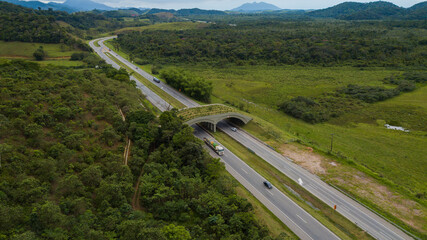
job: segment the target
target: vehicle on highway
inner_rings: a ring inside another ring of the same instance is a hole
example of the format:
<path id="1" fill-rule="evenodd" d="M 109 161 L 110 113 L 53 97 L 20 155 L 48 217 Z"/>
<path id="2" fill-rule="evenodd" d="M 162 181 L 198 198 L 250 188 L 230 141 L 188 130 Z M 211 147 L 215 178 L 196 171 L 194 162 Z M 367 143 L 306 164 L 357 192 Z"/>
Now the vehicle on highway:
<path id="1" fill-rule="evenodd" d="M 220 145 L 214 141 L 212 140 L 210 140 L 206 138 L 203 139 L 206 144 L 211 148 L 219 155 L 221 156 L 224 155 L 224 148 Z"/>
<path id="2" fill-rule="evenodd" d="M 237 130 L 237 128 L 233 127 L 230 129 L 234 132 L 238 131 Z"/>
<path id="3" fill-rule="evenodd" d="M 158 78 L 154 77 L 153 80 L 154 81 L 158 83 L 160 83 L 160 80 Z"/>
<path id="4" fill-rule="evenodd" d="M 272 184 L 268 181 L 265 181 L 263 182 L 265 186 L 269 189 L 272 189 L 273 188 Z"/>

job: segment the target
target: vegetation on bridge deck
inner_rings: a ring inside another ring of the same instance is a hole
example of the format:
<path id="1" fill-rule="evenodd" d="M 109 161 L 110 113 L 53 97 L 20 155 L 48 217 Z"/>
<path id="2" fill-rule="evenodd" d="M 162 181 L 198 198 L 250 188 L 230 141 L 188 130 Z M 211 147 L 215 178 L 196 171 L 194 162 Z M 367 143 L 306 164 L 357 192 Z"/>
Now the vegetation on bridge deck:
<path id="1" fill-rule="evenodd" d="M 186 108 L 179 110 L 177 115 L 182 118 L 184 122 L 193 119 L 200 117 L 212 115 L 216 115 L 231 112 L 235 112 L 237 111 L 233 108 L 225 105 L 219 104 L 213 104 L 209 105 L 206 105 L 198 107 L 190 108 Z"/>

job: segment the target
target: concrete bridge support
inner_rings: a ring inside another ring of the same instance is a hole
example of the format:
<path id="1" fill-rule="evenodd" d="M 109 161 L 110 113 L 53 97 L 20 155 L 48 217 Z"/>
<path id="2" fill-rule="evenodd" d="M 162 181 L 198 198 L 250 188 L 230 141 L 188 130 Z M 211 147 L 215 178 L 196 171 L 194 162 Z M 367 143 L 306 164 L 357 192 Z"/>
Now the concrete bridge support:
<path id="1" fill-rule="evenodd" d="M 191 126 L 192 124 L 199 123 L 204 123 L 207 127 L 207 128 L 213 132 L 216 132 L 216 124 L 222 120 L 229 118 L 235 118 L 240 120 L 245 124 L 249 122 L 252 118 L 246 116 L 238 113 L 233 112 L 229 112 L 229 113 L 214 115 L 205 116 L 189 120 L 190 121 L 184 122 L 187 124 Z"/>
<path id="2" fill-rule="evenodd" d="M 207 122 L 208 129 L 213 132 L 216 132 L 216 124 Z"/>

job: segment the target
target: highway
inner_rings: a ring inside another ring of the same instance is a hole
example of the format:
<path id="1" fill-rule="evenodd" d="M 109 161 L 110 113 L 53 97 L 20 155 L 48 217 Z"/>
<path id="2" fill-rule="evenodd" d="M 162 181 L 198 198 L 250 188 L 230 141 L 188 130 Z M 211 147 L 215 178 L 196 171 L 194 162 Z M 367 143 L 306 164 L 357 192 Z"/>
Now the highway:
<path id="1" fill-rule="evenodd" d="M 225 152 L 223 156 L 218 156 L 212 149 L 208 148 L 211 155 L 216 158 L 220 157 L 225 166 L 226 170 L 242 184 L 247 189 L 263 204 L 269 209 L 298 236 L 302 239 L 326 239 L 333 240 L 339 238 L 289 198 L 276 188 L 268 189 L 263 184 L 264 178 L 251 168 L 243 161 L 226 148 L 224 146 Z M 195 136 L 201 139 L 205 138 L 212 138 L 208 133 L 197 125 L 193 125 Z"/>
<path id="2" fill-rule="evenodd" d="M 206 147 L 212 156 L 220 159 L 225 165 L 226 170 L 234 177 L 263 204 L 284 223 L 300 238 L 304 240 L 313 240 L 318 239 L 333 240 L 339 238 L 309 214 L 276 188 L 268 189 L 263 185 L 264 178 L 247 165 L 247 164 L 226 148 L 226 155 L 219 156 L 209 148 Z M 168 110 L 162 107 L 167 102 L 163 101 L 152 101 L 149 99 L 156 99 L 160 97 L 147 88 L 141 83 L 134 78 L 138 87 L 152 104 L 162 111 Z M 187 98 L 165 84 L 158 84 L 168 91 L 171 90 L 172 96 L 177 95 L 179 100 L 188 106 L 198 106 L 198 104 L 192 100 Z M 101 47 L 96 47 L 91 40 L 90 45 L 99 55 L 105 59 L 109 57 L 102 51 L 107 51 L 117 57 L 113 51 L 109 51 L 101 40 L 99 43 Z M 208 133 L 197 125 L 193 125 L 195 136 L 201 139 L 205 137 L 211 137 Z M 133 69 L 137 70 L 135 66 L 130 65 L 128 61 L 122 58 L 118 58 L 125 64 Z M 141 76 L 148 77 L 146 72 Z M 152 81 L 152 77 L 146 78 Z"/>
<path id="3" fill-rule="evenodd" d="M 402 231 L 366 208 L 330 186 L 314 175 L 297 165 L 287 158 L 271 149 L 258 139 L 244 131 L 238 130 L 236 133 L 230 130 L 231 126 L 227 122 L 223 121 L 218 124 L 218 128 L 243 145 L 253 151 L 259 156 L 290 178 L 297 182 L 301 183 L 301 186 L 330 206 L 337 205 L 337 211 L 367 232 L 376 239 L 392 240 L 397 239 L 413 239 Z M 242 161 L 239 159 L 227 159 L 232 153 L 228 151 L 222 159 L 228 167 L 234 169 L 238 174 L 232 174 L 237 179 L 253 194 L 264 204 L 268 205 L 260 199 L 267 198 L 267 194 L 262 194 L 263 197 L 257 196 L 246 184 L 252 182 L 248 180 L 244 185 L 239 178 L 244 178 L 246 173 L 241 169 L 235 169 L 230 161 Z M 198 106 L 198 104 L 184 95 L 171 88 L 162 82 L 160 88 L 174 97 L 188 107 Z M 286 210 L 279 208 L 285 216 L 290 217 L 302 230 L 307 221 L 301 223 L 296 215 L 287 215 Z M 324 235 L 318 236 L 309 234 L 310 230 L 303 230 L 311 239 L 331 239 L 336 238 L 335 234 L 326 238 L 328 233 L 324 231 Z M 135 66 L 122 57 L 116 57 L 130 68 L 135 69 Z M 152 76 L 142 70 L 137 69 L 141 75 L 152 81 Z M 307 237 L 301 237 L 297 228 L 284 221 L 295 233 L 303 239 Z M 106 48 L 103 44 L 103 40 L 110 39 L 114 37 L 104 38 L 99 42 L 100 46 Z M 255 184 L 249 184 L 257 189 L 260 194 L 267 189 L 262 190 L 258 189 Z M 111 61 L 103 52 L 100 56 Z M 277 211 L 269 207 L 272 212 L 277 215 Z M 199 133 L 196 127 L 195 133 L 197 137 Z M 91 46 L 96 48 L 91 41 Z M 99 47 L 97 53 L 101 51 Z M 232 170 L 227 169 L 231 173 Z"/>

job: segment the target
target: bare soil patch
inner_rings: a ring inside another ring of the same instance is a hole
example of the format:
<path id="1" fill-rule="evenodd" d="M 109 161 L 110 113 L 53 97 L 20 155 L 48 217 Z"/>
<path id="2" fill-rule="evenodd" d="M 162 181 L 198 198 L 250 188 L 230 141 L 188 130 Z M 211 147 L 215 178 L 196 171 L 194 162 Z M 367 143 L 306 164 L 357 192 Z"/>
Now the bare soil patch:
<path id="1" fill-rule="evenodd" d="M 304 148 L 298 147 L 294 145 L 288 144 L 285 145 L 283 145 L 280 149 L 283 155 L 290 158 L 303 167 L 309 171 L 314 174 L 325 174 L 327 170 L 323 167 L 323 163 L 327 161 L 321 156 L 312 152 L 314 151 L 310 148 Z"/>
<path id="2" fill-rule="evenodd" d="M 406 198 L 402 195 L 391 190 L 387 187 L 381 184 L 373 178 L 349 166 L 343 165 L 317 153 L 306 147 L 290 144 L 286 144 L 279 147 L 282 154 L 290 158 L 296 163 L 312 173 L 323 177 L 335 185 L 344 189 L 354 195 L 367 200 L 411 226 L 424 234 L 427 234 L 427 211 L 426 207 L 412 200 Z"/>

